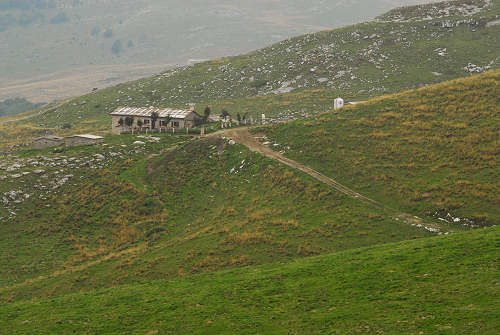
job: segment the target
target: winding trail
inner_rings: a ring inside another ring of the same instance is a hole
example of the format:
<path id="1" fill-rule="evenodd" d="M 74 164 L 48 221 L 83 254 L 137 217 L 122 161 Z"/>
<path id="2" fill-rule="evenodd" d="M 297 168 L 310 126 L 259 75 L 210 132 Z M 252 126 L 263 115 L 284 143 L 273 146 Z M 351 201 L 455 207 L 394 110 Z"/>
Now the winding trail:
<path id="1" fill-rule="evenodd" d="M 438 224 L 425 222 L 421 218 L 399 211 L 393 208 L 361 194 L 355 191 L 333 179 L 313 169 L 294 160 L 290 159 L 275 151 L 263 144 L 258 139 L 259 137 L 250 133 L 248 127 L 224 130 L 207 136 L 225 136 L 231 138 L 237 143 L 244 145 L 252 151 L 259 153 L 265 156 L 309 175 L 319 181 L 350 197 L 383 210 L 390 214 L 395 218 L 410 224 L 421 225 L 429 229 L 435 229 L 439 232 L 441 227 Z"/>

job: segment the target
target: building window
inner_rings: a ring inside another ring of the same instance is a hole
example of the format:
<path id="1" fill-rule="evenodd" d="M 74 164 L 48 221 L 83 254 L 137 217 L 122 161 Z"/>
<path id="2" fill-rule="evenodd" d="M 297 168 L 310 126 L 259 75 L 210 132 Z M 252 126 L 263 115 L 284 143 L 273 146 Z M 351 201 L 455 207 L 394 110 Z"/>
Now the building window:
<path id="1" fill-rule="evenodd" d="M 144 126 L 145 125 L 146 125 L 150 124 L 150 120 L 146 119 L 143 121 Z"/>
<path id="2" fill-rule="evenodd" d="M 173 127 L 179 127 L 179 122 L 174 121 L 173 120 L 171 124 L 172 126 Z"/>

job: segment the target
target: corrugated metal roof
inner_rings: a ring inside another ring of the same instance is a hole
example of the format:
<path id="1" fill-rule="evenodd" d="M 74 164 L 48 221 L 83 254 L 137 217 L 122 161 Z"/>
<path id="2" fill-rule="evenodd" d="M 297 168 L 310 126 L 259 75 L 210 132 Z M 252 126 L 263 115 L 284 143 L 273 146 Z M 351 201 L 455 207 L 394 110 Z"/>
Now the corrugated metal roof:
<path id="1" fill-rule="evenodd" d="M 119 107 L 109 115 L 122 116 L 129 116 L 150 117 L 152 112 L 157 112 L 160 119 L 169 116 L 176 119 L 183 119 L 187 117 L 193 111 L 187 110 L 176 110 L 168 108 L 144 107 L 136 108 L 138 107 Z"/>

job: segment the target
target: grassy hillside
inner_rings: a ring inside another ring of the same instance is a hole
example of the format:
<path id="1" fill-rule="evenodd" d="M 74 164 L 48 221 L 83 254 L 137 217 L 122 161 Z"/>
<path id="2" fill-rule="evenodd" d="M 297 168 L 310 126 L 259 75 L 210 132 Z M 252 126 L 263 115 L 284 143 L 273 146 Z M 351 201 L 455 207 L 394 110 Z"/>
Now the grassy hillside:
<path id="1" fill-rule="evenodd" d="M 499 1 L 463 0 L 436 5 L 398 9 L 365 24 L 299 37 L 246 55 L 202 63 L 44 107 L 30 118 L 0 126 L 0 333 L 129 333 L 138 334 L 207 333 L 338 333 L 493 334 L 498 327 L 498 227 L 499 220 L 500 112 L 500 70 L 378 98 L 331 112 L 332 99 L 340 95 L 357 100 L 498 67 Z M 222 109 L 257 116 L 265 112 L 271 121 L 295 119 L 299 121 L 256 128 L 271 147 L 377 201 L 381 207 L 341 194 L 305 174 L 267 158 L 223 136 L 196 137 L 192 134 L 108 135 L 100 146 L 31 150 L 21 146 L 37 135 L 109 131 L 109 112 L 117 105 L 159 105 L 184 107 L 194 101 L 200 109 L 209 104 L 217 115 Z M 400 211 L 424 218 L 423 225 L 404 222 L 393 215 Z M 431 222 L 441 229 L 434 231 L 425 225 Z"/>
<path id="2" fill-rule="evenodd" d="M 0 184 L 0 191 L 8 200 L 0 231 L 0 299 L 5 302 L 35 297 L 43 297 L 128 283 L 134 283 L 236 267 L 283 261 L 358 247 L 429 236 L 433 235 L 424 229 L 399 222 L 383 211 L 342 195 L 297 172 L 290 170 L 239 145 L 230 145 L 224 140 L 215 138 L 194 142 L 188 138 L 163 135 L 161 141 L 139 149 L 131 143 L 139 138 L 134 136 L 110 137 L 106 147 L 70 149 L 62 153 L 47 153 L 39 157 L 37 152 L 27 152 L 15 161 L 20 168 L 14 173 L 22 175 L 14 179 L 9 173 Z M 44 169 L 45 183 L 33 170 Z M 169 146 L 177 143 L 182 147 L 168 151 Z M 58 189 L 53 188 L 61 179 L 65 180 Z"/>
<path id="3" fill-rule="evenodd" d="M 460 0 L 439 5 L 440 11 L 435 6 L 407 7 L 382 17 L 375 21 L 289 39 L 263 49 L 242 56 L 223 58 L 186 67 L 178 68 L 152 77 L 122 85 L 77 98 L 48 113 L 27 121 L 22 125 L 0 129 L 0 133 L 17 133 L 24 127 L 33 126 L 46 129 L 54 133 L 62 133 L 61 126 L 70 124 L 75 132 L 86 130 L 109 130 L 110 119 L 108 113 L 119 105 L 142 106 L 149 105 L 185 108 L 188 103 L 196 103 L 199 110 L 210 104 L 218 115 L 225 108 L 234 116 L 238 112 L 248 112 L 257 120 L 263 111 L 271 120 L 297 118 L 331 109 L 335 97 L 342 96 L 349 101 L 356 101 L 456 78 L 498 67 L 500 58 L 500 25 L 495 23 L 500 12 L 500 3 L 496 0 L 489 2 L 481 0 Z M 425 13 L 425 17 L 414 19 L 415 13 Z M 20 143 L 30 141 L 24 136 L 19 139 Z M 402 14 L 409 15 L 408 19 L 401 18 Z"/>
<path id="4" fill-rule="evenodd" d="M 52 298 L 1 305 L 0 332 L 14 334 L 84 333 L 93 334 L 176 334 L 180 333 L 199 334 L 356 334 L 360 333 L 381 334 L 496 334 L 500 325 L 498 307 L 499 282 L 498 259 L 499 227 L 477 231 L 360 249 L 298 260 L 285 264 L 280 263 L 161 281 L 140 285 L 128 285 L 109 289 Z"/>
<path id="5" fill-rule="evenodd" d="M 287 156 L 311 166 L 329 176 L 336 178 L 360 192 L 414 214 L 437 218 L 458 224 L 491 225 L 500 223 L 499 197 L 500 191 L 498 167 L 500 163 L 499 129 L 500 125 L 500 70 L 489 73 L 377 99 L 354 107 L 349 107 L 337 112 L 327 113 L 315 118 L 262 129 L 272 142 L 279 144 L 278 150 L 285 150 Z"/>

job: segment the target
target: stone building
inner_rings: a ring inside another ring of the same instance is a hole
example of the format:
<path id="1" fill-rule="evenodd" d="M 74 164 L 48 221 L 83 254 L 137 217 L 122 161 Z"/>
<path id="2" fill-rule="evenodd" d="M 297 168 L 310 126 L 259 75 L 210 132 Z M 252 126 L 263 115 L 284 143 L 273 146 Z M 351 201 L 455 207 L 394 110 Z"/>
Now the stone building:
<path id="1" fill-rule="evenodd" d="M 64 138 L 56 136 L 45 136 L 35 139 L 34 144 L 34 148 L 37 149 L 41 149 L 63 145 L 64 145 Z"/>
<path id="2" fill-rule="evenodd" d="M 156 129 L 160 131 L 173 128 L 178 129 L 193 128 L 201 121 L 202 117 L 193 110 L 177 110 L 166 108 L 144 107 L 137 108 L 135 107 L 119 107 L 110 114 L 112 118 L 112 132 L 116 134 L 133 131 L 140 131 Z M 153 114 L 157 114 L 157 120 L 153 119 Z"/>

